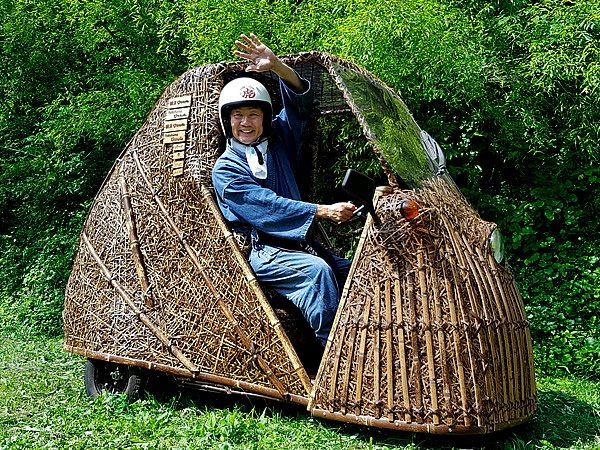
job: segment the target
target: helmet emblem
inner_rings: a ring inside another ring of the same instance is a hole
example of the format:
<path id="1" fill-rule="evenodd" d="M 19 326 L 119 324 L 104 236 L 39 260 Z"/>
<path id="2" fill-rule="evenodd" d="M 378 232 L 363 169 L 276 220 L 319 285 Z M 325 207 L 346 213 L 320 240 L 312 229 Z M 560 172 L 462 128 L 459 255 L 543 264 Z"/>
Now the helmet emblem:
<path id="1" fill-rule="evenodd" d="M 243 86 L 240 91 L 240 93 L 241 97 L 247 99 L 251 99 L 255 97 L 256 95 L 254 88 L 246 86 Z"/>

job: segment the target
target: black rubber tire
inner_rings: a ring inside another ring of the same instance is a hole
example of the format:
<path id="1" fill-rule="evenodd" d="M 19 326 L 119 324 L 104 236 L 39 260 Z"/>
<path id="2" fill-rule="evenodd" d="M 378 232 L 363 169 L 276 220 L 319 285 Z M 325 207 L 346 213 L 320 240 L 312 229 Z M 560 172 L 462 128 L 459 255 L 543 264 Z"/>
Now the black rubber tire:
<path id="1" fill-rule="evenodd" d="M 126 394 L 132 402 L 139 397 L 144 385 L 145 378 L 142 370 L 136 367 L 88 358 L 86 362 L 84 377 L 84 381 L 86 393 L 91 397 L 98 397 L 104 391 L 115 394 Z"/>

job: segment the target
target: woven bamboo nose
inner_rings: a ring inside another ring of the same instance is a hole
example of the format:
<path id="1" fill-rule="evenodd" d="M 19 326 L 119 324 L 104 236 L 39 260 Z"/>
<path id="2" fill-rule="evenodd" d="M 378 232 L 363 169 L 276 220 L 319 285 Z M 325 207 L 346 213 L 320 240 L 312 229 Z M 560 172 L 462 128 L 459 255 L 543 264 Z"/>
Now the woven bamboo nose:
<path id="1" fill-rule="evenodd" d="M 495 226 L 481 220 L 455 188 L 441 178 L 427 183 L 418 192 L 398 190 L 380 197 L 377 208 L 382 224 L 378 228 L 372 224 L 364 231 L 328 346 L 310 406 L 315 415 L 389 428 L 442 433 L 454 432 L 483 433 L 507 427 L 531 418 L 536 408 L 536 391 L 530 334 L 520 296 L 508 269 L 494 261 L 489 244 L 489 235 Z M 410 221 L 400 215 L 400 206 L 407 198 L 418 203 L 421 211 L 418 217 Z"/>

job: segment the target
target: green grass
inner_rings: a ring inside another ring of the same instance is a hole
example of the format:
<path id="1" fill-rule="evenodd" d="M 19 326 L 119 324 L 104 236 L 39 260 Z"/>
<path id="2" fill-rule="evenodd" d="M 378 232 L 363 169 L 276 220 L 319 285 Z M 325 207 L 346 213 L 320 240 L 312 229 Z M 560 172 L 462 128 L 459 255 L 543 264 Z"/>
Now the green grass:
<path id="1" fill-rule="evenodd" d="M 582 380 L 549 378 L 539 380 L 540 406 L 538 414 L 534 420 L 519 427 L 482 437 L 437 436 L 387 431 L 318 420 L 302 409 L 238 397 L 233 398 L 188 392 L 158 400 L 153 395 L 131 404 L 121 396 L 106 396 L 95 399 L 86 397 L 83 387 L 83 359 L 62 351 L 60 340 L 29 341 L 4 337 L 0 346 L 0 449 L 27 448 L 43 449 L 82 448 L 166 449 L 174 448 L 214 449 L 344 449 L 469 448 L 517 449 L 526 448 L 600 448 L 600 383 Z"/>

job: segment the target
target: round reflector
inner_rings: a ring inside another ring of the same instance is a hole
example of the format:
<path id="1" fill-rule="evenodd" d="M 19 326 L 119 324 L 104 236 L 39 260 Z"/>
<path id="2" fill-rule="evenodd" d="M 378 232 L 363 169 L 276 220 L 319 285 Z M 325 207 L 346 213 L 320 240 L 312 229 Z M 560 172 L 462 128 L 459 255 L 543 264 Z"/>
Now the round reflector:
<path id="1" fill-rule="evenodd" d="M 491 234 L 490 239 L 490 244 L 493 255 L 497 263 L 501 263 L 504 258 L 504 244 L 502 236 L 500 230 L 496 227 Z"/>
<path id="2" fill-rule="evenodd" d="M 406 200 L 402 202 L 401 207 L 401 212 L 403 217 L 409 220 L 413 219 L 414 218 L 418 215 L 418 204 L 415 202 L 411 200 Z"/>

